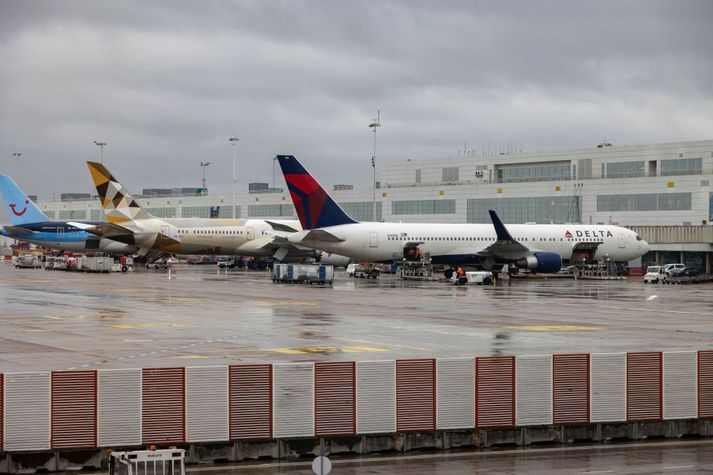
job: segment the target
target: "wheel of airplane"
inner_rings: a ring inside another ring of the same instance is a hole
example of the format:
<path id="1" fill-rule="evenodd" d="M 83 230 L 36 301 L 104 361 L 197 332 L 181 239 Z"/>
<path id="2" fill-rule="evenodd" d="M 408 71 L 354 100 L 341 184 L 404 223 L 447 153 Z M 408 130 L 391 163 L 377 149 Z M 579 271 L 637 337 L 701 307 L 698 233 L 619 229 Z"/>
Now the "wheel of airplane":
<path id="1" fill-rule="evenodd" d="M 454 271 L 451 269 L 447 269 L 444 271 L 444 275 L 446 279 L 451 279 Z"/>

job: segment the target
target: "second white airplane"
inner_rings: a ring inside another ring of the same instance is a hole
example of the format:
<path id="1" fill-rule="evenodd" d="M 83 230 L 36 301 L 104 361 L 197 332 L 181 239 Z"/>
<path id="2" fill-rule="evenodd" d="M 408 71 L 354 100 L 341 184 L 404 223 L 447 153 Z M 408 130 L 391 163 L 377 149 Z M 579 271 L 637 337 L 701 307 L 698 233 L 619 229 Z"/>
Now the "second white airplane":
<path id="1" fill-rule="evenodd" d="M 623 227 L 608 225 L 568 225 L 536 224 L 504 225 L 493 210 L 489 211 L 493 224 L 452 224 L 373 222 L 360 223 L 349 217 L 308 172 L 293 155 L 277 155 L 303 230 L 285 236 L 290 243 L 339 254 L 363 261 L 380 262 L 402 259 L 404 246 L 418 245 L 422 251 L 430 253 L 433 262 L 454 265 L 477 264 L 488 270 L 498 270 L 504 265 L 542 273 L 554 273 L 561 270 L 563 259 L 570 260 L 582 253 L 590 260 L 605 258 L 614 261 L 629 261 L 644 255 L 650 246 L 634 232 Z"/>

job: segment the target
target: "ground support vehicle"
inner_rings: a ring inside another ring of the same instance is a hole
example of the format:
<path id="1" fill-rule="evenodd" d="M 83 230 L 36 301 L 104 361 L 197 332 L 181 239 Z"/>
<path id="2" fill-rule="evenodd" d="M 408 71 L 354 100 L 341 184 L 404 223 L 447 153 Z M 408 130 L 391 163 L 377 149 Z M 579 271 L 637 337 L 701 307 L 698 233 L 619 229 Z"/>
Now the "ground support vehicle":
<path id="1" fill-rule="evenodd" d="M 454 273 L 451 278 L 451 281 L 456 285 L 478 284 L 485 285 L 492 285 L 494 282 L 494 277 L 492 272 L 486 271 L 466 271 L 459 273 Z"/>
<path id="2" fill-rule="evenodd" d="M 273 268 L 273 275 L 272 279 L 274 283 L 294 283 L 315 284 L 322 285 L 326 284 L 330 285 L 333 283 L 334 267 L 326 265 L 304 264 L 294 264 L 276 263 Z"/>
<path id="3" fill-rule="evenodd" d="M 15 268 L 41 268 L 43 265 L 41 258 L 42 257 L 30 254 L 22 254 L 16 258 L 14 265 Z"/>
<path id="4" fill-rule="evenodd" d="M 380 270 L 378 266 L 372 263 L 365 263 L 363 264 L 349 264 L 346 270 L 347 274 L 351 277 L 358 278 L 377 278 L 380 274 Z"/>

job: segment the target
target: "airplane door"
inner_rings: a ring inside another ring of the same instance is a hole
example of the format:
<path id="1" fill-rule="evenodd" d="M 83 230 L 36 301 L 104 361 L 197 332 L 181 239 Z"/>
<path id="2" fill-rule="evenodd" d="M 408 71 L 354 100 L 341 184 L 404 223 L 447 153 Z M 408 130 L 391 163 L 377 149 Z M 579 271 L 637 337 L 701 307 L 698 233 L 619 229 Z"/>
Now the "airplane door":
<path id="1" fill-rule="evenodd" d="M 626 241 L 624 236 L 619 236 L 619 248 L 622 249 L 626 248 Z"/>
<path id="2" fill-rule="evenodd" d="M 248 227 L 247 226 L 246 231 L 247 240 L 253 240 L 255 237 L 254 228 L 252 227 Z"/>
<path id="3" fill-rule="evenodd" d="M 62 242 L 64 238 L 64 228 L 58 227 L 56 228 L 57 240 L 58 242 Z"/>
<path id="4" fill-rule="evenodd" d="M 378 246 L 378 233 L 376 232 L 370 232 L 369 235 L 369 247 L 372 248 L 377 248 Z"/>
<path id="5" fill-rule="evenodd" d="M 169 237 L 170 235 L 170 226 L 166 225 L 161 225 L 160 232 L 163 235 Z"/>

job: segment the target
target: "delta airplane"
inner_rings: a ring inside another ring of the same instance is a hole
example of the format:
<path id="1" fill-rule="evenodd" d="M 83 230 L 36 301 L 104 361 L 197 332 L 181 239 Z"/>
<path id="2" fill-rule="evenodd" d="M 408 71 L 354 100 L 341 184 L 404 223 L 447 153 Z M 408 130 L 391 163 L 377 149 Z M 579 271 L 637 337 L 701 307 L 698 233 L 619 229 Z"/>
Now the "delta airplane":
<path id="1" fill-rule="evenodd" d="M 512 267 L 542 273 L 554 273 L 561 270 L 563 259 L 569 260 L 580 253 L 587 253 L 589 259 L 607 258 L 614 261 L 629 261 L 644 255 L 650 246 L 634 232 L 622 227 L 606 225 L 564 225 L 540 224 L 504 225 L 494 211 L 489 212 L 493 224 L 450 224 L 371 222 L 360 223 L 349 217 L 308 172 L 293 155 L 277 155 L 278 159 L 302 226 L 303 230 L 285 237 L 289 242 L 347 256 L 359 261 L 384 262 L 402 258 L 404 247 L 418 245 L 423 252 L 429 252 L 433 262 L 454 265 L 478 265 L 486 269 L 498 271 L 507 263 L 509 272 Z"/>
<path id="2" fill-rule="evenodd" d="M 94 183 L 108 221 L 92 226 L 77 224 L 88 232 L 123 243 L 142 248 L 149 260 L 168 254 L 232 255 L 243 256 L 272 257 L 281 261 L 301 262 L 312 257 L 321 263 L 345 266 L 349 263 L 349 258 L 333 255 L 285 242 L 276 242 L 273 232 L 290 233 L 301 231 L 298 220 L 286 220 L 182 218 L 157 218 L 143 209 L 127 190 L 109 171 L 102 163 L 87 162 Z"/>
<path id="3" fill-rule="evenodd" d="M 6 175 L 0 175 L 0 193 L 7 208 L 11 221 L 11 225 L 0 227 L 0 233 L 4 236 L 21 241 L 32 243 L 48 248 L 64 251 L 83 252 L 102 252 L 114 254 L 132 254 L 138 251 L 137 247 L 107 239 L 103 239 L 85 231 L 78 226 L 65 221 L 52 221 L 40 210 L 36 206 L 10 177 Z M 94 226 L 100 223 L 84 222 L 80 226 Z"/>

